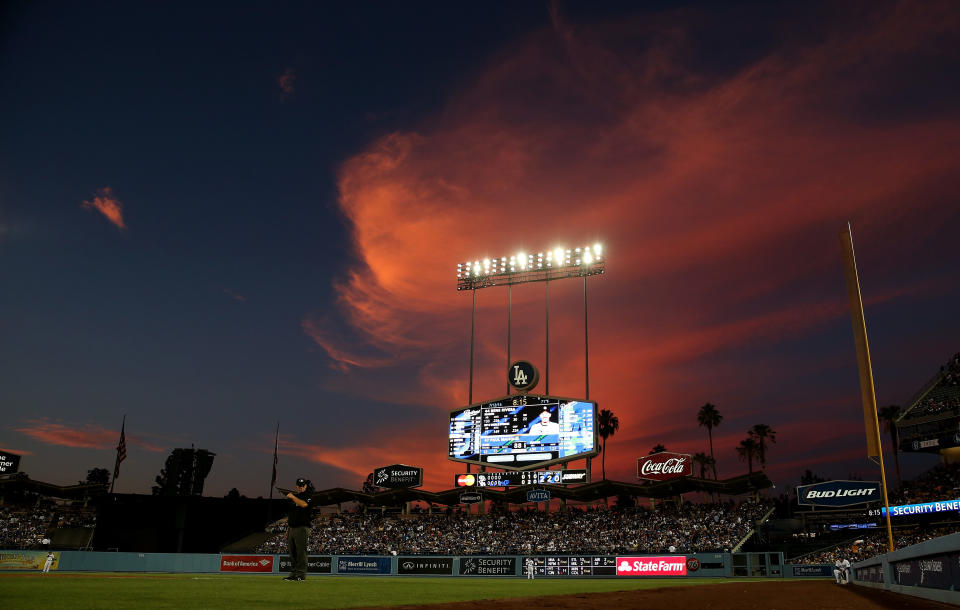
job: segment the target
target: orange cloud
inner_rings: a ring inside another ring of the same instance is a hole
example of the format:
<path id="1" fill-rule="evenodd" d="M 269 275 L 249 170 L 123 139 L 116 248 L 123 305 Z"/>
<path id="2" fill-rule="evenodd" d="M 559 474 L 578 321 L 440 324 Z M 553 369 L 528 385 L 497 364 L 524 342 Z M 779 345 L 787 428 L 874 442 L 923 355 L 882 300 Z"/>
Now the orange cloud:
<path id="1" fill-rule="evenodd" d="M 248 298 L 227 288 L 223 289 L 224 294 L 228 295 L 233 299 L 239 302 L 246 302 Z"/>
<path id="2" fill-rule="evenodd" d="M 105 187 L 98 190 L 96 195 L 92 201 L 84 201 L 81 206 L 85 209 L 98 211 L 113 224 L 123 231 L 127 228 L 124 222 L 123 215 L 123 205 L 118 199 L 114 197 L 110 187 Z"/>
<path id="3" fill-rule="evenodd" d="M 277 83 L 285 97 L 293 96 L 294 91 L 294 82 L 296 77 L 295 72 L 292 68 L 286 68 L 283 74 L 277 79 Z"/>
<path id="4" fill-rule="evenodd" d="M 681 23 L 611 23 L 536 31 L 497 59 L 469 86 L 452 96 L 444 111 L 413 129 L 386 135 L 343 164 L 339 173 L 340 207 L 350 222 L 358 263 L 337 282 L 338 316 L 305 316 L 302 327 L 344 374 L 355 378 L 384 367 L 409 367 L 413 372 L 389 391 L 435 398 L 421 403 L 439 413 L 465 402 L 471 296 L 454 290 L 456 262 L 602 240 L 608 253 L 607 275 L 589 280 L 591 397 L 616 411 L 626 425 L 651 424 L 645 442 L 670 428 L 656 421 L 659 414 L 691 407 L 688 425 L 695 429 L 695 410 L 716 388 L 690 388 L 729 352 L 744 352 L 748 362 L 722 382 L 746 390 L 758 382 L 751 370 L 764 368 L 762 350 L 815 335 L 848 318 L 837 235 L 850 219 L 860 260 L 883 273 L 864 295 L 873 302 L 932 295 L 952 270 L 931 270 L 932 280 L 916 281 L 907 253 L 922 252 L 938 223 L 950 218 L 960 118 L 955 110 L 929 115 L 891 105 L 882 116 L 870 100 L 893 93 L 878 89 L 917 62 L 937 53 L 942 40 L 960 31 L 958 13 L 938 4 L 930 13 L 903 2 L 846 28 L 844 20 L 818 41 L 775 50 L 726 76 L 699 72 L 686 64 L 689 43 Z M 551 284 L 551 393 L 583 396 L 583 295 L 580 281 Z M 504 394 L 506 289 L 478 291 L 476 400 Z M 515 287 L 512 355 L 528 354 L 543 365 L 543 286 Z M 790 387 L 792 370 L 772 370 L 762 383 Z M 801 429 L 807 414 L 799 410 L 769 423 Z M 840 401 L 858 412 L 855 374 L 852 391 Z M 851 339 L 845 335 L 835 341 L 852 357 Z M 833 343 L 819 355 L 833 357 Z"/>
<path id="5" fill-rule="evenodd" d="M 12 453 L 18 455 L 33 455 L 33 453 L 29 451 L 20 449 L 3 449 L 2 451 L 9 453 Z"/>
<path id="6" fill-rule="evenodd" d="M 47 419 L 26 420 L 26 425 L 14 430 L 34 439 L 47 444 L 77 448 L 106 449 L 115 448 L 119 440 L 119 432 L 115 430 L 110 430 L 94 424 L 67 424 Z M 134 435 L 126 434 L 127 445 L 145 449 L 149 451 L 160 452 L 162 448 L 153 444 Z"/>

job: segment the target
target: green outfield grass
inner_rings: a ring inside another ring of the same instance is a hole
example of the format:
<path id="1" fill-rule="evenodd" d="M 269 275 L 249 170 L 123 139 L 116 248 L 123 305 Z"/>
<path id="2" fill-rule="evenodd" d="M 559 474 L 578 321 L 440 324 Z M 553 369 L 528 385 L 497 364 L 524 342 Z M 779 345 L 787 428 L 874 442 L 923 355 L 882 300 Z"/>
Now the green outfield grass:
<path id="1" fill-rule="evenodd" d="M 280 575 L 156 574 L 83 573 L 57 572 L 48 575 L 7 573 L 0 575 L 0 606 L 6 610 L 13 608 L 74 608 L 224 608 L 228 607 L 341 608 L 467 601 L 473 600 L 619 591 L 727 582 L 732 581 L 715 578 L 701 578 L 633 580 L 599 579 L 595 580 L 491 578 L 350 577 L 336 576 L 313 577 L 303 582 L 283 582 Z M 751 579 L 738 578 L 735 582 L 742 583 Z"/>

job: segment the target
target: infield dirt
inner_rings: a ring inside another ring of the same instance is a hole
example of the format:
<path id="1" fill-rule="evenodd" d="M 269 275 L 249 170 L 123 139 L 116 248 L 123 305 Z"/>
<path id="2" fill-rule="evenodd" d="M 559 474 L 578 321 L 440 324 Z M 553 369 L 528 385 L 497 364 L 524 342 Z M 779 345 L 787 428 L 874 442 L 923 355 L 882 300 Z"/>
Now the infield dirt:
<path id="1" fill-rule="evenodd" d="M 936 602 L 866 587 L 836 585 L 832 580 L 794 581 L 735 583 L 604 593 L 489 600 L 423 605 L 391 606 L 389 610 L 488 610 L 492 607 L 511 610 L 552 609 L 641 608 L 645 610 L 712 609 L 803 610 L 828 609 L 856 610 L 881 608 L 888 609 L 939 610 L 957 607 Z"/>

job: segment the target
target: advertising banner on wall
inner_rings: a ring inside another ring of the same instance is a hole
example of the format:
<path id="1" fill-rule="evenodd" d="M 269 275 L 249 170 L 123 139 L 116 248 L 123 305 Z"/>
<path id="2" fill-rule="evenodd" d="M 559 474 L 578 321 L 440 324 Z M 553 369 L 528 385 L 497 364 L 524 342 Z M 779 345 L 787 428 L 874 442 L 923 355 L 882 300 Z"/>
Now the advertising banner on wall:
<path id="1" fill-rule="evenodd" d="M 856 580 L 877 583 L 884 583 L 882 564 L 877 564 L 855 569 Z"/>
<path id="2" fill-rule="evenodd" d="M 514 575 L 516 572 L 516 557 L 461 557 L 460 562 L 459 575 L 464 576 L 501 576 Z"/>
<path id="3" fill-rule="evenodd" d="M 893 564 L 897 584 L 908 586 L 915 586 L 939 589 L 952 589 L 960 579 L 960 553 L 955 552 L 946 554 L 934 555 L 897 562 Z"/>
<path id="4" fill-rule="evenodd" d="M 331 556 L 324 556 L 308 555 L 308 563 L 307 572 L 312 573 L 321 573 L 330 574 L 332 571 L 332 560 Z M 292 564 L 288 556 L 284 556 L 279 558 L 279 572 L 291 572 Z"/>
<path id="5" fill-rule="evenodd" d="M 453 557 L 398 557 L 398 574 L 404 575 L 409 574 L 420 574 L 451 575 L 453 572 Z"/>
<path id="6" fill-rule="evenodd" d="M 45 562 L 47 555 L 47 551 L 2 551 L 0 554 L 0 570 L 41 570 Z M 54 552 L 54 561 L 50 569 L 57 569 L 60 559 L 60 552 Z"/>
<path id="7" fill-rule="evenodd" d="M 833 577 L 833 565 L 820 565 L 790 565 L 786 575 L 796 577 Z"/>
<path id="8" fill-rule="evenodd" d="M 852 481 L 846 480 L 835 480 L 807 485 L 797 486 L 798 504 L 806 505 L 836 507 L 842 507 L 883 500 L 879 482 Z"/>
<path id="9" fill-rule="evenodd" d="M 274 555 L 222 555 L 220 559 L 220 570 L 223 572 L 272 572 L 274 565 Z"/>
<path id="10" fill-rule="evenodd" d="M 621 557 L 617 556 L 617 576 L 675 576 L 687 574 L 687 558 L 683 556 L 639 557 Z"/>
<path id="11" fill-rule="evenodd" d="M 343 574 L 390 574 L 390 557 L 338 557 L 338 573 Z"/>

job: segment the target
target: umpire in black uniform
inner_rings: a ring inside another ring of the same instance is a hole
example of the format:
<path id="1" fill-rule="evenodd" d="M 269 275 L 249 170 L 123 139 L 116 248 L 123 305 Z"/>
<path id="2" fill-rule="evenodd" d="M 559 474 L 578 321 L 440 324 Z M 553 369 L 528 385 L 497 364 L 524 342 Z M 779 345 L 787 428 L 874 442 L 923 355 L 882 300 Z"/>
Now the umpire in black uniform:
<path id="1" fill-rule="evenodd" d="M 288 542 L 291 564 L 291 573 L 283 580 L 292 581 L 302 581 L 306 579 L 307 567 L 307 545 L 309 534 L 311 518 L 310 502 L 312 493 L 308 491 L 309 481 L 300 477 L 296 482 L 296 491 L 287 494 L 287 498 L 291 500 L 293 504 L 288 513 Z"/>

